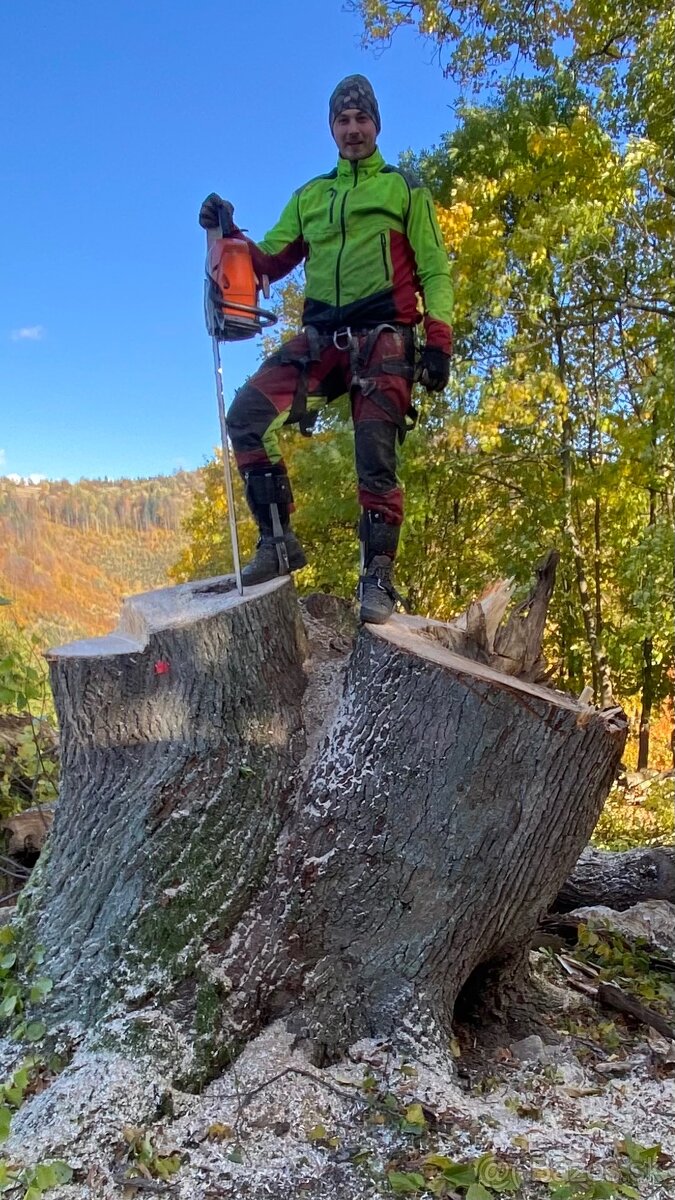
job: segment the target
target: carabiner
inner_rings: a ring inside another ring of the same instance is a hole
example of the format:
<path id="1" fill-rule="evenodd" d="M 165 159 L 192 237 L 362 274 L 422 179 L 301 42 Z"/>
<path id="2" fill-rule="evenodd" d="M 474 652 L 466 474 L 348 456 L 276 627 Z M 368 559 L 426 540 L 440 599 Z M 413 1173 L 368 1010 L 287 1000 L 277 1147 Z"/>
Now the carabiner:
<path id="1" fill-rule="evenodd" d="M 351 327 L 345 327 L 345 328 L 333 331 L 333 344 L 338 351 L 345 351 L 349 350 L 353 342 Z M 346 336 L 346 344 L 342 345 L 339 340 Z"/>

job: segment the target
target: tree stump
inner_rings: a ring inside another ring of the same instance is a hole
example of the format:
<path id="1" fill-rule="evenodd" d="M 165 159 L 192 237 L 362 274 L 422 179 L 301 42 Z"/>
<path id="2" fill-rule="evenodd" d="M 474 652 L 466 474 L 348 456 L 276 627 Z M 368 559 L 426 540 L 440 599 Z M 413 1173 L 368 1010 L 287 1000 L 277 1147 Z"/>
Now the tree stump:
<path id="1" fill-rule="evenodd" d="M 183 585 L 126 601 L 116 634 L 55 649 L 48 655 L 63 745 L 61 795 L 48 845 L 22 902 L 24 934 L 45 946 L 45 972 L 55 984 L 40 1013 L 52 1027 L 71 1022 L 135 1048 L 152 1045 L 181 1080 L 205 1078 L 271 1019 L 284 1015 L 314 1049 L 315 1062 L 333 1059 L 360 1036 L 378 1036 L 447 1045 L 457 997 L 474 980 L 491 981 L 494 996 L 524 978 L 528 942 L 590 836 L 620 760 L 628 726 L 621 710 L 599 712 L 541 684 L 541 596 L 551 588 L 555 562 L 527 603 L 500 627 L 509 589 L 495 589 L 450 625 L 407 616 L 360 630 L 347 661 L 348 642 L 327 632 L 306 672 L 307 642 L 292 582 L 280 579 L 237 595 L 231 578 Z M 524 680 L 513 673 L 520 638 Z M 531 613 L 540 630 L 535 646 L 527 621 Z"/>

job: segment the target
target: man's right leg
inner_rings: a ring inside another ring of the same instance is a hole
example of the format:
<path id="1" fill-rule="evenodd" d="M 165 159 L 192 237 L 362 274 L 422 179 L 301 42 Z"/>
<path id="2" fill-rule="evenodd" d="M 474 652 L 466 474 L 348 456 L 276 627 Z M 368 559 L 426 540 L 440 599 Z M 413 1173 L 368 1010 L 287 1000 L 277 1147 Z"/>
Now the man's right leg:
<path id="1" fill-rule="evenodd" d="M 262 583 L 285 572 L 278 555 L 278 542 L 274 529 L 274 505 L 277 511 L 290 571 L 301 568 L 307 563 L 302 547 L 290 525 L 290 515 L 294 507 L 290 483 L 279 445 L 279 433 L 286 421 L 295 419 L 292 409 L 299 387 L 306 387 L 312 395 L 326 394 L 326 385 L 333 386 L 337 352 L 331 346 L 321 356 L 320 361 L 308 363 L 309 350 L 305 334 L 300 334 L 267 359 L 259 370 L 237 392 L 228 413 L 227 421 L 237 464 L 245 484 L 246 499 L 258 526 L 260 536 L 255 556 L 242 570 L 243 585 Z"/>

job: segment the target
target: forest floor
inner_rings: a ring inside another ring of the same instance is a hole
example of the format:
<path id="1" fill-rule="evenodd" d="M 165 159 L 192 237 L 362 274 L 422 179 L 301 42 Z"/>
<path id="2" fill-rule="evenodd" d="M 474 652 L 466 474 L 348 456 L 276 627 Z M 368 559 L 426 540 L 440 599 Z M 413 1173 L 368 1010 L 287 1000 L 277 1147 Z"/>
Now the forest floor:
<path id="1" fill-rule="evenodd" d="M 665 902 L 647 902 L 624 914 L 584 909 L 576 946 L 550 946 L 531 952 L 532 972 L 548 1002 L 546 1024 L 534 1035 L 484 1052 L 467 1027 L 458 1030 L 445 1055 L 431 1050 L 406 1057 L 381 1041 L 360 1041 L 339 1064 L 319 1071 L 292 1042 L 281 1021 L 266 1028 L 222 1074 L 196 1095 L 170 1087 L 150 1060 L 129 1061 L 109 1052 L 80 1049 L 58 1073 L 44 1065 L 36 1067 L 3 1149 L 5 1169 L 19 1176 L 22 1166 L 58 1159 L 69 1165 L 72 1181 L 47 1193 L 52 1200 L 113 1200 L 145 1195 L 177 1200 L 218 1200 L 234 1197 L 360 1200 L 383 1195 L 446 1196 L 454 1200 L 493 1200 L 501 1194 L 533 1200 L 600 1200 L 616 1197 L 672 1200 L 675 1193 L 675 1042 L 640 1023 L 600 1008 L 579 986 L 601 978 L 623 987 L 671 1021 L 675 1018 L 675 907 Z M 17 1046 L 3 1043 L 3 1077 L 16 1066 Z M 25 1185 L 6 1194 L 37 1200 L 44 1192 L 26 1193 Z"/>

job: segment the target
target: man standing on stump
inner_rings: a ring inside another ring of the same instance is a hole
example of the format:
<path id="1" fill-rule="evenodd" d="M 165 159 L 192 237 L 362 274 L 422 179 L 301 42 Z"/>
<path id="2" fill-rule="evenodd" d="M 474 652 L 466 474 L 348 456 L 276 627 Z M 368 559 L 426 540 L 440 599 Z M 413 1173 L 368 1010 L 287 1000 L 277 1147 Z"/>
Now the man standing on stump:
<path id="1" fill-rule="evenodd" d="M 330 97 L 329 122 L 340 155 L 335 169 L 308 182 L 295 192 L 276 224 L 259 244 L 247 239 L 256 275 L 275 282 L 304 261 L 306 282 L 302 332 L 270 356 L 236 394 L 228 414 L 228 428 L 249 505 L 261 533 L 254 558 L 241 570 L 244 585 L 259 584 L 277 576 L 281 569 L 273 530 L 271 505 L 278 507 L 290 571 L 306 565 L 305 554 L 289 523 L 294 500 L 277 438 L 281 427 L 290 421 L 308 433 L 315 415 L 307 415 L 307 398 L 326 403 L 348 392 L 351 398 L 364 567 L 360 583 L 361 621 L 383 623 L 391 616 L 398 597 L 393 584 L 393 567 L 403 516 L 403 498 L 396 474 L 396 451 L 416 419 L 410 396 L 415 377 L 430 391 L 441 391 L 447 386 L 452 345 L 452 287 L 450 269 L 430 194 L 397 168 L 386 164 L 375 143 L 381 127 L 378 105 L 370 82 L 362 75 L 347 76 Z M 217 228 L 219 207 L 233 208 L 214 193 L 203 203 L 198 220 L 204 228 Z M 416 367 L 414 327 L 423 320 L 426 340 Z M 233 224 L 233 236 L 245 237 Z"/>

